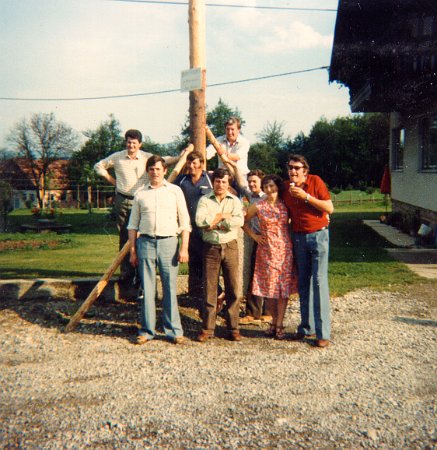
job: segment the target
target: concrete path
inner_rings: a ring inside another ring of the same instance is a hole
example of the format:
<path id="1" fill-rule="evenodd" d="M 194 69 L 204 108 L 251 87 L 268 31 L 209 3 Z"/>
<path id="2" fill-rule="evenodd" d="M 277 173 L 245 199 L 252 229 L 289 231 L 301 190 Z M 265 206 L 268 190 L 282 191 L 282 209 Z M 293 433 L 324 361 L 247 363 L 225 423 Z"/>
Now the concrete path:
<path id="1" fill-rule="evenodd" d="M 370 227 L 376 232 L 398 248 L 386 248 L 387 252 L 395 259 L 406 264 L 408 268 L 423 278 L 437 279 L 437 249 L 419 248 L 415 247 L 415 239 L 407 234 L 401 232 L 394 227 L 384 224 L 377 220 L 363 220 L 364 224 Z"/>

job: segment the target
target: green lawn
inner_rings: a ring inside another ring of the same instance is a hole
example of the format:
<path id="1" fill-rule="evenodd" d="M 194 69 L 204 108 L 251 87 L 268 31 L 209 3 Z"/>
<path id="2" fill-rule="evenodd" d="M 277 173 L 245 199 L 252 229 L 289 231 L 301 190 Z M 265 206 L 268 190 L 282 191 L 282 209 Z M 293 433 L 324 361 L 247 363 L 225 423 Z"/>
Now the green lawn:
<path id="1" fill-rule="evenodd" d="M 381 214 L 385 212 L 385 205 L 381 202 L 363 205 L 350 205 L 337 207 L 331 219 L 331 230 L 330 267 L 329 265 L 331 291 L 334 296 L 341 295 L 358 288 L 388 289 L 411 284 L 424 280 L 413 273 L 403 264 L 392 259 L 384 249 L 394 246 L 362 223 L 362 219 L 378 219 Z"/>
<path id="2" fill-rule="evenodd" d="M 99 277 L 108 267 L 118 252 L 118 238 L 115 222 L 109 218 L 106 210 L 94 210 L 92 214 L 82 210 L 64 210 L 58 221 L 72 224 L 72 233 L 59 235 L 54 233 L 41 234 L 12 232 L 0 234 L 0 271 L 2 279 L 21 278 L 29 279 L 45 277 L 56 278 L 68 278 Z M 386 210 L 382 201 L 372 203 L 337 206 L 331 220 L 330 288 L 334 296 L 342 295 L 354 289 L 366 287 L 377 289 L 397 288 L 419 282 L 427 282 L 410 271 L 404 264 L 394 261 L 383 248 L 392 246 L 368 227 L 362 224 L 362 219 L 377 218 Z M 13 211 L 10 217 L 11 231 L 18 230 L 20 223 L 27 223 L 33 220 L 28 210 Z M 180 272 L 186 274 L 186 265 L 182 266 Z"/>
<path id="3" fill-rule="evenodd" d="M 345 190 L 337 194 L 331 193 L 331 197 L 334 203 L 339 205 L 342 204 L 349 204 L 358 203 L 356 204 L 365 203 L 378 203 L 383 202 L 384 196 L 379 190 L 375 190 L 372 194 L 369 194 L 364 191 L 356 190 Z"/>
<path id="4" fill-rule="evenodd" d="M 64 210 L 62 214 L 57 220 L 63 223 L 68 223 L 72 225 L 71 233 L 66 234 L 46 233 L 6 233 L 0 234 L 0 270 L 3 278 L 35 278 L 39 277 L 62 278 L 98 277 L 104 273 L 118 252 L 118 235 L 115 222 L 109 218 L 107 210 L 94 210 L 91 215 L 86 210 Z M 30 223 L 34 220 L 28 210 L 18 210 L 11 214 L 9 220 L 11 230 L 19 230 L 20 223 Z M 16 249 L 13 242 L 28 243 L 24 248 Z M 30 248 L 31 244 L 37 248 Z"/>

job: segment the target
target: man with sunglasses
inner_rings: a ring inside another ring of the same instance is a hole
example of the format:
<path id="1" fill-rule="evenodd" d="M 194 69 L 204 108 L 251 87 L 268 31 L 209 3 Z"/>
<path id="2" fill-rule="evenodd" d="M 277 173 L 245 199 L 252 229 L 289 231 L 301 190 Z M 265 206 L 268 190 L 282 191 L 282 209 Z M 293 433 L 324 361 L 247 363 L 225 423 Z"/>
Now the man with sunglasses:
<path id="1" fill-rule="evenodd" d="M 322 179 L 318 176 L 309 174 L 309 165 L 305 157 L 295 154 L 289 155 L 288 168 L 289 180 L 284 183 L 283 199 L 288 209 L 292 221 L 293 239 L 293 249 L 298 272 L 298 288 L 300 303 L 301 322 L 296 332 L 292 336 L 291 340 L 302 340 L 308 337 L 316 335 L 315 345 L 323 348 L 328 346 L 330 341 L 330 303 L 328 279 L 329 235 L 329 216 L 334 210 L 328 189 Z"/>

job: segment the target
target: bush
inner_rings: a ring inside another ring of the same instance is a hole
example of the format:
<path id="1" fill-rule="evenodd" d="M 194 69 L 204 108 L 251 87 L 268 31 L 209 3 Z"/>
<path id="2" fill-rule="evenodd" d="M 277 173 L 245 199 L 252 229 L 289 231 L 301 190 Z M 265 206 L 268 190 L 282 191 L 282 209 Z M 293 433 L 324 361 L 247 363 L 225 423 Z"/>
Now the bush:
<path id="1" fill-rule="evenodd" d="M 338 187 L 335 187 L 331 189 L 331 192 L 335 195 L 337 195 L 341 193 L 342 191 L 342 189 Z"/>
<path id="2" fill-rule="evenodd" d="M 373 187 L 370 186 L 366 188 L 365 191 L 366 193 L 370 195 L 374 193 L 376 189 Z"/>

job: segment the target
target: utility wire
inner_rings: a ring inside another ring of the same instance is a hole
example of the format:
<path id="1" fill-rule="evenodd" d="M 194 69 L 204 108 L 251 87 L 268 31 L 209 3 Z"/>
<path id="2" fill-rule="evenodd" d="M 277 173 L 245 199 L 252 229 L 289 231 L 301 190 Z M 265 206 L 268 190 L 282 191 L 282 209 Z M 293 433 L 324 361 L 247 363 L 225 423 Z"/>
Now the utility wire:
<path id="1" fill-rule="evenodd" d="M 156 95 L 169 93 L 180 92 L 180 89 L 167 89 L 169 90 L 164 90 L 140 93 L 115 95 L 106 96 L 66 98 L 30 98 L 8 97 L 0 97 L 0 101 L 30 101 L 28 102 L 37 101 L 45 101 L 49 102 L 54 101 L 58 102 L 63 101 L 86 101 L 97 100 L 114 99 L 135 97 Z M 295 71 L 250 78 L 217 83 L 208 84 L 207 87 L 215 87 L 234 84 L 239 84 L 248 82 L 274 78 L 310 72 L 329 69 L 329 66 L 321 66 L 319 67 Z"/>
<path id="2" fill-rule="evenodd" d="M 280 10 L 303 11 L 333 12 L 337 12 L 337 9 L 319 8 L 306 8 L 294 7 L 270 6 L 240 5 L 224 4 L 206 3 L 205 6 L 210 7 L 240 8 L 254 9 L 273 10 Z M 154 4 L 166 5 L 170 5 L 187 6 L 188 4 L 187 2 L 173 1 L 147 0 L 112 0 L 110 1 L 124 2 Z"/>

